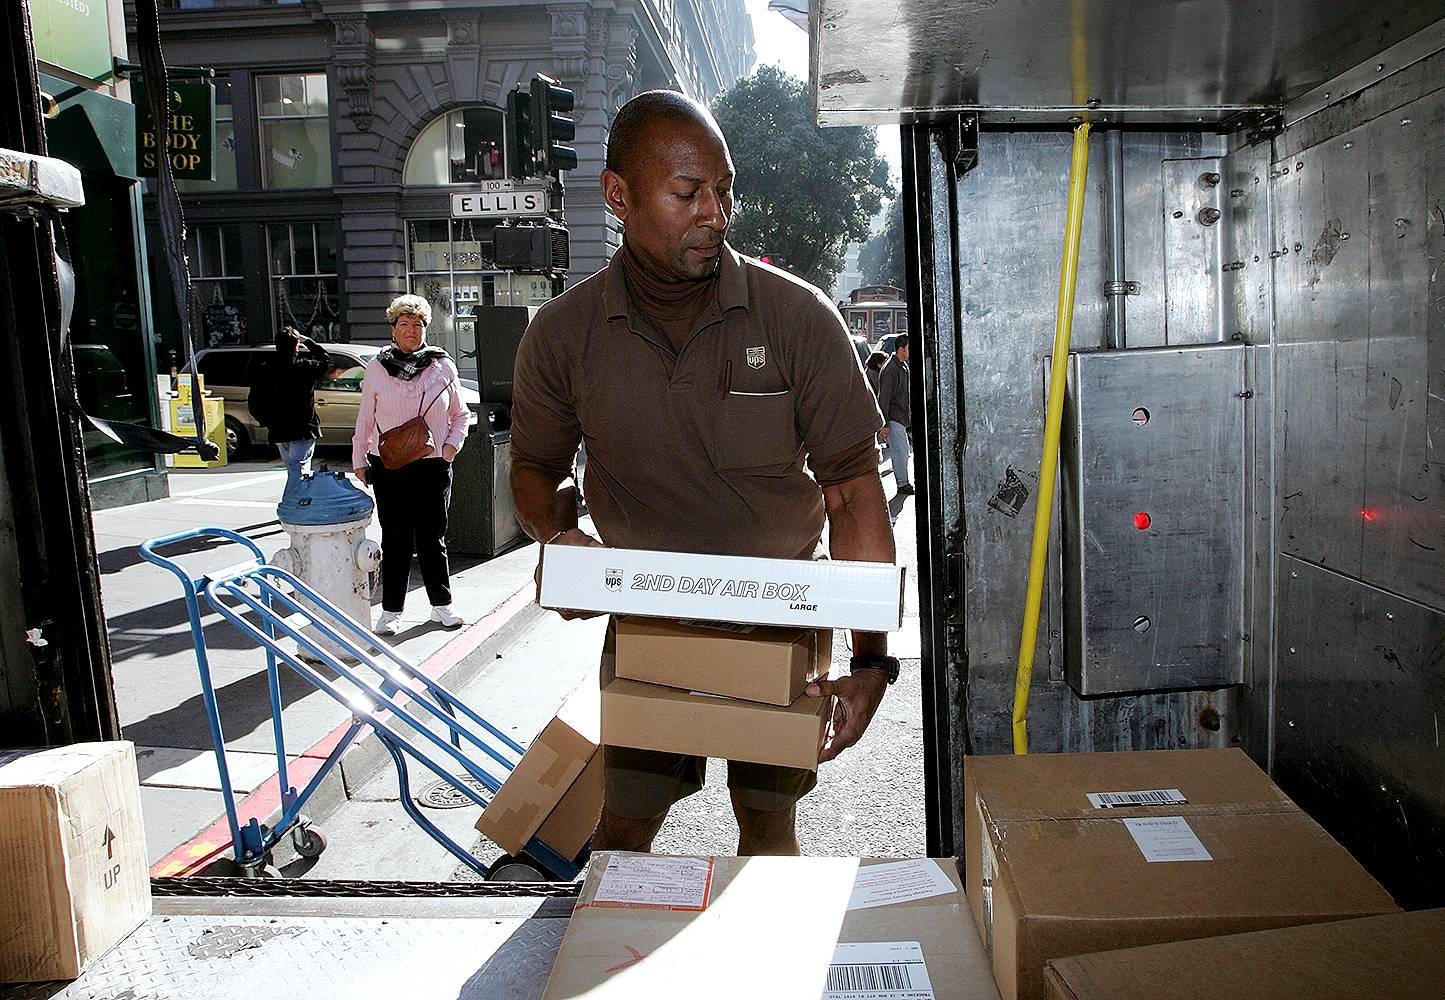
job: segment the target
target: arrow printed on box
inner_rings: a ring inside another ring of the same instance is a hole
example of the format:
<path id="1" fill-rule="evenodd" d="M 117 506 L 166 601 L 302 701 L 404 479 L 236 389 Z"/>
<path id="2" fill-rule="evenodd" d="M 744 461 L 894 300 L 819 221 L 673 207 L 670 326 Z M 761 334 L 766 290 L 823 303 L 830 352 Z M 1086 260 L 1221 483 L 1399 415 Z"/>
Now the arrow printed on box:
<path id="1" fill-rule="evenodd" d="M 103 840 L 103 845 L 106 849 L 108 858 L 113 858 L 113 843 L 116 837 L 112 830 L 107 826 L 104 833 Z"/>

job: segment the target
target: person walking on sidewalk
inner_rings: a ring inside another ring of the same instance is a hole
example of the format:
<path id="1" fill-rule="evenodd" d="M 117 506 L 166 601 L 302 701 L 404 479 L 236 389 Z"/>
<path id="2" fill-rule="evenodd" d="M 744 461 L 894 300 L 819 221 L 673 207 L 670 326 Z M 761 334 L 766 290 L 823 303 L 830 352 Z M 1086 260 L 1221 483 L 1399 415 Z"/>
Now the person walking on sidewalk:
<path id="1" fill-rule="evenodd" d="M 679 93 L 653 90 L 626 103 L 612 123 L 600 185 L 608 208 L 624 223 L 624 242 L 605 268 L 541 307 L 521 342 L 515 369 L 511 450 L 514 503 L 524 530 L 544 544 L 591 545 L 794 559 L 817 558 L 826 518 L 834 558 L 886 562 L 896 558 L 874 440 L 883 423 L 845 325 L 829 298 L 792 275 L 737 253 L 725 240 L 732 213 L 734 169 L 724 137 L 706 108 Z M 605 793 L 594 849 L 648 851 L 672 804 L 702 788 L 706 761 L 700 757 L 607 746 L 604 751 Z M 797 854 L 796 802 L 817 783 L 814 771 L 733 761 L 727 766 L 741 854 Z M 807 696 L 834 698 L 833 736 L 819 755 L 829 761 L 861 738 L 898 669 L 882 634 L 854 632 L 850 675 L 809 685 Z M 581 439 L 587 447 L 586 500 L 601 540 L 577 529 L 574 504 L 557 501 Z M 607 676 L 611 634 L 602 654 Z"/>
<path id="2" fill-rule="evenodd" d="M 467 434 L 468 415 L 456 366 L 445 350 L 425 343 L 432 310 L 426 300 L 416 294 L 396 297 L 386 310 L 394 341 L 366 366 L 352 447 L 354 475 L 373 488 L 382 537 L 382 611 L 373 630 L 380 635 L 398 635 L 415 553 L 432 609 L 430 620 L 452 629 L 465 623 L 452 607 L 446 535 L 452 480 L 452 464 Z"/>
<path id="3" fill-rule="evenodd" d="M 330 358 L 321 346 L 288 324 L 281 327 L 275 338 L 276 353 L 258 365 L 248 399 L 248 407 L 253 417 L 267 429 L 270 442 L 275 445 L 287 469 L 287 481 L 283 493 L 283 498 L 293 491 L 304 475 L 310 474 L 316 439 L 320 437 L 319 421 L 315 412 L 314 390 L 330 368 Z"/>
<path id="4" fill-rule="evenodd" d="M 878 403 L 887 424 L 880 433 L 895 479 L 897 495 L 913 494 L 908 468 L 910 454 L 911 402 L 911 389 L 908 364 L 909 352 L 909 337 L 905 334 L 899 336 L 896 342 L 894 355 L 883 367 L 879 376 Z"/>
<path id="5" fill-rule="evenodd" d="M 867 358 L 864 364 L 865 374 L 876 399 L 879 392 L 881 370 L 888 360 L 889 355 L 881 351 L 873 351 Z"/>

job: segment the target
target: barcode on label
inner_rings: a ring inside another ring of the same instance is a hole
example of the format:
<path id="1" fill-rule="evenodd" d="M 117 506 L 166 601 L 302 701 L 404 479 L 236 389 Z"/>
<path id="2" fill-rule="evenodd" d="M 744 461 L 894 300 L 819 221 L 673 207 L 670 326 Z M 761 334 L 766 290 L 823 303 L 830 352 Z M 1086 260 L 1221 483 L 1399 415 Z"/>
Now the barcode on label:
<path id="1" fill-rule="evenodd" d="M 1095 808 L 1118 808 L 1140 806 L 1174 806 L 1188 803 L 1188 799 L 1177 789 L 1154 789 L 1148 790 L 1117 792 L 1087 793 L 1087 797 Z"/>
<path id="2" fill-rule="evenodd" d="M 685 619 L 680 621 L 681 625 L 692 628 L 706 629 L 741 634 L 746 634 L 756 630 L 756 626 L 736 623 Z"/>
<path id="3" fill-rule="evenodd" d="M 826 990 L 830 992 L 852 992 L 893 991 L 913 989 L 913 982 L 908 965 L 899 964 L 834 964 L 829 967 Z"/>

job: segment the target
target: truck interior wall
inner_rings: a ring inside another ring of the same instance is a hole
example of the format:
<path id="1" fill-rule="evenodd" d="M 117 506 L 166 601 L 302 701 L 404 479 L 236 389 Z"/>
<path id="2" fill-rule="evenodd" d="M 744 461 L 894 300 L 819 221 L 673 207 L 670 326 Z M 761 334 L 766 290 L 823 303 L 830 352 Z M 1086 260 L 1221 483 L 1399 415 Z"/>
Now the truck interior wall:
<path id="1" fill-rule="evenodd" d="M 1029 714 L 1033 752 L 1242 745 L 1408 905 L 1445 904 L 1445 754 L 1439 744 L 1439 709 L 1445 702 L 1445 348 L 1445 58 L 1438 53 L 1260 141 L 1205 132 L 1124 132 L 1127 278 L 1140 286 L 1128 299 L 1128 347 L 1240 341 L 1247 354 L 1244 685 L 1081 699 L 1063 680 L 1058 546 L 1052 559 Z M 1067 131 L 983 131 L 975 168 L 953 177 L 944 126 L 904 128 L 912 236 L 923 287 L 909 289 L 919 332 L 923 478 L 932 494 L 920 509 L 920 551 L 930 552 L 924 660 L 938 692 L 935 742 L 954 754 L 1010 752 L 1009 722 L 1043 419 L 1044 370 L 1054 320 L 1070 141 Z M 1105 346 L 1103 135 L 1094 132 L 1073 337 L 1074 351 Z M 958 766 L 940 831 L 962 851 Z M 1211 204 L 1221 211 L 1217 224 L 1184 226 Z M 1198 182 L 1211 171 L 1220 174 L 1216 188 Z"/>
<path id="2" fill-rule="evenodd" d="M 1276 624 L 1272 763 L 1276 780 L 1369 867 L 1405 906 L 1445 903 L 1445 754 L 1440 742 L 1440 715 L 1445 706 L 1445 268 L 1445 52 L 1440 52 L 1290 127 L 1274 139 L 1270 172 L 1274 326 L 1272 346 Z"/>
<path id="3" fill-rule="evenodd" d="M 1009 752 L 1009 721 L 1043 425 L 1044 370 L 1052 339 L 1070 140 L 1066 131 L 984 132 L 980 135 L 978 166 L 957 181 L 957 286 L 960 314 L 956 344 L 962 367 L 961 462 L 953 445 L 943 446 L 940 484 L 961 496 L 956 534 L 967 537 L 963 547 L 962 616 L 968 656 L 966 705 L 950 725 L 979 753 Z M 1031 743 L 1038 751 L 1135 749 L 1226 745 L 1233 736 L 1235 692 L 1168 692 L 1085 700 L 1077 698 L 1063 680 L 1059 573 L 1051 570 L 1031 704 Z M 1222 137 L 1196 133 L 1128 133 L 1125 139 L 1125 223 L 1128 245 L 1128 278 L 1140 287 L 1128 300 L 1128 336 L 1131 347 L 1219 340 L 1218 323 L 1198 324 L 1170 335 L 1169 314 L 1196 317 L 1205 304 L 1166 299 L 1165 177 L 1187 162 L 1190 180 L 1217 167 L 1225 146 Z M 1103 171 L 1099 168 L 1104 136 L 1091 137 L 1091 160 L 1073 337 L 1074 349 L 1102 349 L 1105 337 Z M 1199 254 L 1218 253 L 1201 245 Z M 1190 262 L 1203 272 L 1203 259 Z"/>

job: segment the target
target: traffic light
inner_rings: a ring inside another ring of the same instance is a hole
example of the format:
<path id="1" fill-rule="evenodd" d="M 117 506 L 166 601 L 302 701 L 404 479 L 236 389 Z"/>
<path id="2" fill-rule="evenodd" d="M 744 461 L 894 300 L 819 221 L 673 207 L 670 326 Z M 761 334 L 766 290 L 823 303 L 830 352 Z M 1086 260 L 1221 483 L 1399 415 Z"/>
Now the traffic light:
<path id="1" fill-rule="evenodd" d="M 551 78 L 538 74 L 532 79 L 530 97 L 530 120 L 532 144 L 537 174 L 554 176 L 563 170 L 573 170 L 579 165 L 576 149 L 570 145 L 576 134 L 576 121 L 563 113 L 572 111 L 575 105 L 574 93 Z"/>
<path id="2" fill-rule="evenodd" d="M 507 157 L 507 175 L 516 181 L 535 175 L 536 151 L 533 138 L 534 128 L 531 93 L 519 89 L 508 94 L 505 118 Z"/>
<path id="3" fill-rule="evenodd" d="M 493 230 L 494 248 L 494 261 L 499 268 L 520 273 L 538 273 L 556 276 L 565 274 L 569 266 L 569 236 L 567 228 L 544 219 L 540 223 L 499 225 Z"/>

